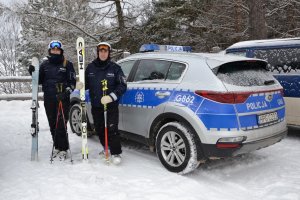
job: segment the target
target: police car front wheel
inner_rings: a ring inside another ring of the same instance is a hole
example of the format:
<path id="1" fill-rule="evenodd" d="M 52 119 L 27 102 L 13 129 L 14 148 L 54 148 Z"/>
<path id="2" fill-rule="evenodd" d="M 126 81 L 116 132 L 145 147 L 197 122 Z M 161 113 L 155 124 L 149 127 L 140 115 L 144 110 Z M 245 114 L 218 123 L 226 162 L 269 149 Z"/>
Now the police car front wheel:
<path id="1" fill-rule="evenodd" d="M 79 136 L 81 136 L 81 109 L 79 104 L 77 103 L 76 103 L 70 108 L 69 117 L 69 122 L 72 132 Z M 87 118 L 87 136 L 89 137 L 95 134 L 95 132 L 92 128 L 92 125 L 94 124 L 90 123 L 88 116 Z"/>
<path id="2" fill-rule="evenodd" d="M 194 137 L 194 135 L 188 127 L 184 124 L 177 122 L 170 122 L 161 127 L 157 135 L 156 140 L 156 151 L 159 158 L 164 167 L 170 171 L 183 174 L 188 173 L 192 171 L 198 167 L 199 163 L 197 160 L 197 156 L 196 143 Z"/>
<path id="3" fill-rule="evenodd" d="M 74 104 L 71 108 L 70 110 L 70 114 L 68 115 L 70 115 L 69 119 L 70 119 L 69 121 L 72 132 L 78 134 L 76 135 L 81 136 L 81 109 L 79 105 L 78 104 Z"/>

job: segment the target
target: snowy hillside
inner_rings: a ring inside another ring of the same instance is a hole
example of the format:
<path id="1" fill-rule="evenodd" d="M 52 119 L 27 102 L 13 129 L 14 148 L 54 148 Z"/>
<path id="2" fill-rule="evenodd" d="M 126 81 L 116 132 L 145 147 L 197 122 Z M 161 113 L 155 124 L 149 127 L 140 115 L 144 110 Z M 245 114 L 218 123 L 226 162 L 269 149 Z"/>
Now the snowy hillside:
<path id="1" fill-rule="evenodd" d="M 193 173 L 183 176 L 171 173 L 164 169 L 155 154 L 148 151 L 146 147 L 126 142 L 123 149 L 123 163 L 119 166 L 108 166 L 98 159 L 97 153 L 101 150 L 97 137 L 89 138 L 90 163 L 82 163 L 80 154 L 81 142 L 80 137 L 70 133 L 70 143 L 73 154 L 74 164 L 56 161 L 53 165 L 49 164 L 49 157 L 52 146 L 50 134 L 43 106 L 41 102 L 40 109 L 39 162 L 30 162 L 31 137 L 29 131 L 31 119 L 30 101 L 0 101 L 0 125 L 1 129 L 0 138 L 1 143 L 0 150 L 0 199 L 7 200 L 61 200 L 65 199 L 76 200 L 97 200 L 102 199 L 117 200 L 138 200 L 142 199 L 165 200 L 175 200 L 228 199 L 232 200 L 251 199 L 279 199 L 300 200 L 300 135 L 289 136 L 281 142 L 275 145 L 244 156 L 224 160 L 212 161 L 202 166 Z"/>

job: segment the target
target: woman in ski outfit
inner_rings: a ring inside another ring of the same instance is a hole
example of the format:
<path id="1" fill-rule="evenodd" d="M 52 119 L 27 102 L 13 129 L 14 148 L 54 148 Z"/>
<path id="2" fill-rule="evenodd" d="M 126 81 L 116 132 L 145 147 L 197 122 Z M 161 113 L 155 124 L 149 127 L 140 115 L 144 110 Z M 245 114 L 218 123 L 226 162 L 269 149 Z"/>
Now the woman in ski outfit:
<path id="1" fill-rule="evenodd" d="M 76 75 L 73 66 L 71 62 L 66 60 L 63 54 L 64 50 L 61 41 L 51 41 L 48 46 L 48 54 L 47 59 L 42 62 L 40 66 L 39 73 L 39 82 L 42 86 L 42 89 L 44 93 L 44 105 L 49 124 L 52 137 L 55 149 L 54 149 L 52 157 L 60 156 L 58 157 L 64 160 L 67 155 L 67 151 L 69 148 L 69 144 L 65 126 L 66 126 L 68 119 L 69 110 L 70 102 L 70 93 L 74 90 L 76 82 Z M 58 115 L 58 123 L 56 125 L 59 102 L 62 101 L 65 122 L 63 124 L 63 119 L 62 115 Z M 30 75 L 35 70 L 32 64 L 29 68 Z"/>

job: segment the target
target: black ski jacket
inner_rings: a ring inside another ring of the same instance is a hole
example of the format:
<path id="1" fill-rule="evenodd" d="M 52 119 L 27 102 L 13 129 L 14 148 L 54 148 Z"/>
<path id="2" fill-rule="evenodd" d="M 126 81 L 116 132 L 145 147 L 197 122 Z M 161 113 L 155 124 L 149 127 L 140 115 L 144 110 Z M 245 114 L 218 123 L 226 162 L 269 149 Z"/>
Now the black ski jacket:
<path id="1" fill-rule="evenodd" d="M 42 84 L 42 89 L 44 93 L 44 99 L 51 100 L 56 100 L 56 95 L 59 91 L 59 89 L 63 90 L 61 92 L 67 91 L 66 90 L 66 88 L 71 88 L 69 89 L 74 90 L 76 83 L 76 75 L 72 62 L 68 61 L 63 62 L 56 64 L 57 63 L 52 63 L 48 60 L 44 60 L 40 66 L 39 73 L 39 84 Z M 57 88 L 57 87 L 61 87 L 62 88 Z"/>
<path id="2" fill-rule="evenodd" d="M 109 95 L 113 100 L 113 102 L 107 105 L 108 109 L 117 109 L 119 104 L 119 100 L 126 91 L 127 87 L 126 78 L 120 66 L 112 61 L 103 62 L 98 59 L 93 60 L 87 67 L 85 71 L 85 89 L 89 91 L 91 102 L 94 107 L 104 108 L 101 103 L 101 99 L 103 96 L 102 84 L 101 81 L 106 79 L 108 88 L 105 95 Z"/>

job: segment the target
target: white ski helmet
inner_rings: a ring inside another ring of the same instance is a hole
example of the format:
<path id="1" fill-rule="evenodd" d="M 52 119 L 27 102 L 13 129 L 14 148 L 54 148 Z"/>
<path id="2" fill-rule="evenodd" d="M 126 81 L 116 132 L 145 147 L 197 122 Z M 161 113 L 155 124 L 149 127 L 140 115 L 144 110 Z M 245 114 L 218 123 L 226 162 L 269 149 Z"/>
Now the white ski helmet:
<path id="1" fill-rule="evenodd" d="M 50 49 L 57 48 L 62 50 L 63 51 L 64 50 L 63 47 L 62 43 L 58 40 L 54 40 L 50 42 L 48 46 L 48 50 L 50 51 Z"/>
<path id="2" fill-rule="evenodd" d="M 109 51 L 111 51 L 111 45 L 109 43 L 105 42 L 100 42 L 99 44 L 98 42 L 97 48 L 97 52 L 99 47 L 99 46 L 104 45 L 109 47 Z"/>

